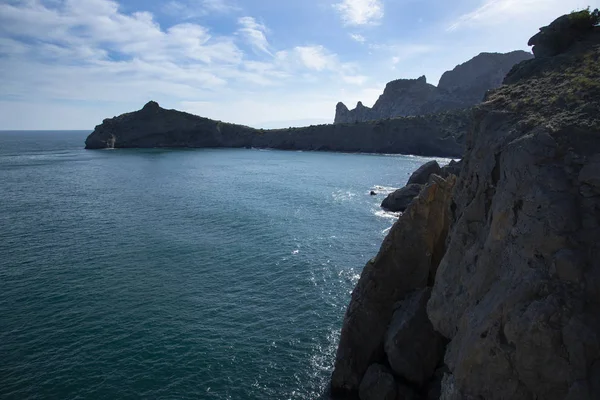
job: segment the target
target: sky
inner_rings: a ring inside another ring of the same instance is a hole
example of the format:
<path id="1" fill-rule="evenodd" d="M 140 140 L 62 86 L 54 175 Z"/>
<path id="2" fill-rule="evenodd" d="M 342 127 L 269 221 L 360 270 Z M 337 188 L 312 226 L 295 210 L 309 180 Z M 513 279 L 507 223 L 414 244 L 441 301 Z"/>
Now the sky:
<path id="1" fill-rule="evenodd" d="M 430 83 L 437 84 L 442 73 L 482 52 L 506 52 L 518 49 L 528 50 L 527 41 L 538 29 L 562 14 L 589 6 L 600 7 L 599 0 L 181 0 L 0 0 L 0 130 L 35 129 L 41 130 L 92 129 L 106 118 L 139 109 L 151 99 L 165 108 L 172 108 L 219 120 L 266 128 L 296 126 L 333 122 L 337 102 L 342 101 L 351 109 L 359 100 L 369 107 L 375 102 L 388 81 L 425 75 Z"/>

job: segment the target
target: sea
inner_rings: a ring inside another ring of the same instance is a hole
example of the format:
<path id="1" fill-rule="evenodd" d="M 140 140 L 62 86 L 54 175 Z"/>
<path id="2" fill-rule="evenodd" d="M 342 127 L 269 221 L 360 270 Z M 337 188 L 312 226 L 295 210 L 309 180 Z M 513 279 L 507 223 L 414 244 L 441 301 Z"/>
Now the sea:
<path id="1" fill-rule="evenodd" d="M 382 211 L 379 206 L 386 193 L 405 184 L 411 172 L 430 158 L 410 156 L 238 149 L 151 149 L 83 150 L 88 131 L 0 132 L 0 399 L 325 399 L 344 313 L 364 264 L 376 254 L 385 235 L 399 215 Z"/>

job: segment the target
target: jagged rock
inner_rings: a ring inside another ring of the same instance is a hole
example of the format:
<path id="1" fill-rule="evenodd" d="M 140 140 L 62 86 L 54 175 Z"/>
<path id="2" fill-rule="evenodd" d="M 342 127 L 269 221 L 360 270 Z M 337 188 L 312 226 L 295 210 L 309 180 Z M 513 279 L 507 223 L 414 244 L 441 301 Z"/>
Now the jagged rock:
<path id="1" fill-rule="evenodd" d="M 372 196 L 376 196 L 378 194 L 374 191 L 370 191 L 370 195 Z"/>
<path id="2" fill-rule="evenodd" d="M 596 86 L 600 79 L 600 33 L 592 33 L 564 52 L 548 59 L 536 58 L 533 69 L 521 70 L 519 79 L 491 93 L 486 102 L 476 108 L 461 172 L 453 197 L 453 221 L 447 244 L 447 250 L 439 266 L 427 311 L 434 328 L 449 339 L 444 361 L 450 370 L 442 385 L 442 399 L 530 400 L 537 399 L 553 400 L 599 398 L 592 388 L 600 379 L 596 366 L 600 357 L 600 198 L 593 190 L 595 163 L 600 154 L 600 100 Z"/>
<path id="3" fill-rule="evenodd" d="M 360 385 L 359 392 L 359 396 L 360 400 L 396 400 L 397 390 L 397 385 L 393 376 L 389 370 L 384 366 L 380 364 L 373 364 L 368 368 Z"/>
<path id="4" fill-rule="evenodd" d="M 456 162 L 458 161 L 451 160 L 450 163 L 441 168 L 441 170 L 438 174 L 442 177 L 445 178 L 450 175 L 459 175 L 462 166 L 462 162 L 460 161 Z"/>
<path id="5" fill-rule="evenodd" d="M 444 339 L 439 333 L 435 332 L 426 312 L 426 305 L 431 293 L 431 288 L 424 288 L 410 294 L 398 304 L 385 337 L 384 348 L 389 364 L 396 375 L 401 377 L 421 387 L 432 377 L 444 353 Z"/>
<path id="6" fill-rule="evenodd" d="M 342 395 L 356 393 L 367 367 L 372 364 L 385 361 L 383 346 L 384 337 L 394 310 L 394 304 L 416 289 L 426 287 L 431 281 L 445 248 L 445 242 L 449 221 L 449 201 L 456 177 L 451 176 L 446 180 L 433 175 L 429 182 L 394 225 L 385 239 L 377 256 L 367 263 L 355 288 L 344 319 L 331 385 L 332 393 Z"/>
<path id="7" fill-rule="evenodd" d="M 598 20 L 594 18 L 594 14 L 584 10 L 559 17 L 547 26 L 540 28 L 540 32 L 535 35 L 529 40 L 528 45 L 533 47 L 533 52 L 536 57 L 548 57 L 557 55 L 567 50 L 573 43 L 592 32 L 594 25 L 598 23 Z"/>
<path id="8" fill-rule="evenodd" d="M 468 129 L 469 114 L 462 111 L 440 115 L 433 115 L 421 117 L 401 118 L 386 121 L 352 124 L 324 125 L 285 129 L 263 130 L 213 120 L 174 110 L 163 109 L 155 102 L 150 102 L 140 110 L 104 120 L 86 139 L 86 149 L 123 148 L 150 148 L 163 147 L 180 148 L 184 147 L 201 148 L 209 147 L 258 148 L 272 148 L 286 150 L 302 150 L 413 154 L 428 156 L 441 156 L 460 157 L 464 150 L 464 138 Z"/>
<path id="9" fill-rule="evenodd" d="M 389 82 L 386 86 L 383 93 L 372 108 L 364 107 L 360 102 L 354 110 L 350 110 L 340 102 L 336 107 L 336 113 L 334 123 L 351 123 L 385 119 L 406 116 L 421 115 L 459 109 L 468 108 L 480 102 L 487 91 L 501 85 L 505 76 L 515 64 L 533 57 L 531 53 L 520 51 L 516 51 L 505 54 L 493 53 L 482 53 L 470 60 L 443 74 L 438 87 L 428 84 L 425 75 L 415 79 L 400 79 Z"/>
<path id="10" fill-rule="evenodd" d="M 439 175 L 441 171 L 439 164 L 434 159 L 420 166 L 417 170 L 412 173 L 406 185 L 415 184 L 425 184 L 429 179 L 430 175 L 435 174 Z"/>
<path id="11" fill-rule="evenodd" d="M 389 211 L 396 212 L 403 212 L 413 200 L 419 193 L 421 191 L 422 185 L 418 184 L 410 184 L 391 193 L 385 198 L 381 204 L 381 207 Z"/>

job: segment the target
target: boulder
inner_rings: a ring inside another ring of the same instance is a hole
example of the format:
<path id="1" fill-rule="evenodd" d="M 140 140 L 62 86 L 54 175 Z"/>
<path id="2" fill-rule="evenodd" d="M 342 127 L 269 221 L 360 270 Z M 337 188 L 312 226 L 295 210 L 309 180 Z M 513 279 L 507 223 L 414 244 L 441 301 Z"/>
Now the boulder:
<path id="1" fill-rule="evenodd" d="M 386 335 L 384 346 L 388 361 L 395 374 L 421 387 L 432 377 L 444 353 L 444 339 L 439 333 L 435 332 L 432 325 L 427 316 L 426 307 L 431 292 L 431 288 L 422 288 L 408 295 L 405 299 L 398 303 Z"/>
<path id="2" fill-rule="evenodd" d="M 381 204 L 381 207 L 387 210 L 394 212 L 403 212 L 413 200 L 418 195 L 422 188 L 422 185 L 418 184 L 410 184 L 389 194 L 383 201 Z"/>
<path id="3" fill-rule="evenodd" d="M 446 180 L 434 175 L 428 183 L 391 228 L 376 257 L 367 263 L 355 288 L 344 318 L 331 384 L 331 390 L 334 395 L 352 395 L 356 393 L 367 368 L 374 363 L 383 363 L 386 359 L 383 349 L 384 338 L 397 302 L 405 298 L 407 294 L 430 284 L 438 264 L 445 250 L 445 241 L 450 219 L 449 204 L 456 177 L 451 176 Z"/>
<path id="4" fill-rule="evenodd" d="M 396 400 L 397 390 L 397 385 L 391 372 L 384 366 L 380 364 L 372 364 L 367 370 L 361 382 L 359 390 L 359 396 L 360 400 Z"/>
<path id="5" fill-rule="evenodd" d="M 421 165 L 417 170 L 413 172 L 408 181 L 406 185 L 417 184 L 423 184 L 427 183 L 428 179 L 429 179 L 430 175 L 435 174 L 440 175 L 441 169 L 437 161 L 433 160 Z"/>

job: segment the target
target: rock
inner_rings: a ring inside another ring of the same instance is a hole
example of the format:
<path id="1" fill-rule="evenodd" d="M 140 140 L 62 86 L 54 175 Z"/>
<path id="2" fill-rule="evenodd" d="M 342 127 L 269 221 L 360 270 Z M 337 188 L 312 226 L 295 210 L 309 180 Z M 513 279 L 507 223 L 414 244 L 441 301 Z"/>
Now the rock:
<path id="1" fill-rule="evenodd" d="M 383 349 L 384 337 L 393 313 L 395 304 L 409 293 L 426 286 L 430 283 L 445 249 L 445 239 L 450 220 L 449 203 L 455 180 L 453 176 L 445 180 L 434 175 L 418 196 L 409 206 L 394 225 L 385 239 L 376 257 L 367 263 L 353 292 L 351 300 L 345 315 L 331 383 L 332 394 L 351 395 L 356 392 L 368 365 L 385 362 L 386 358 Z"/>
<path id="2" fill-rule="evenodd" d="M 421 400 L 421 396 L 414 389 L 409 386 L 402 383 L 398 383 L 397 385 L 397 389 L 396 400 Z"/>
<path id="3" fill-rule="evenodd" d="M 594 372 L 600 356 L 600 206 L 600 197 L 579 189 L 584 186 L 593 191 L 597 157 L 600 153 L 600 97 L 594 82 L 600 82 L 600 34 L 594 33 L 574 44 L 562 53 L 546 59 L 539 57 L 528 63 L 536 68 L 522 70 L 518 79 L 490 93 L 485 103 L 475 108 L 462 168 L 452 198 L 452 221 L 445 254 L 439 266 L 427 308 L 428 316 L 435 329 L 449 339 L 444 360 L 450 371 L 442 385 L 442 399 L 530 400 L 534 399 L 557 400 L 593 398 L 593 385 L 600 381 L 600 374 Z"/>
<path id="4" fill-rule="evenodd" d="M 566 51 L 578 40 L 592 32 L 594 27 L 599 21 L 588 11 L 584 10 L 559 17 L 547 26 L 540 28 L 540 32 L 535 35 L 529 40 L 528 45 L 533 47 L 533 52 L 536 57 L 549 57 L 557 55 Z"/>
<path id="5" fill-rule="evenodd" d="M 391 193 L 385 198 L 381 204 L 381 207 L 389 211 L 396 212 L 403 212 L 413 200 L 419 193 L 421 191 L 422 185 L 418 184 L 412 184 L 406 186 Z"/>
<path id="6" fill-rule="evenodd" d="M 443 357 L 444 351 L 444 339 L 439 333 L 435 332 L 427 316 L 426 305 L 431 293 L 431 288 L 424 288 L 410 294 L 399 303 L 393 315 L 385 338 L 384 347 L 389 364 L 396 375 L 401 377 L 421 387 L 432 377 L 438 364 Z"/>
<path id="7" fill-rule="evenodd" d="M 425 394 L 424 396 L 426 400 L 439 400 L 441 396 L 442 384 L 443 379 L 445 374 L 449 373 L 449 369 L 445 366 L 440 367 L 435 371 L 433 376 L 427 384 L 425 388 Z"/>
<path id="8" fill-rule="evenodd" d="M 370 191 L 370 195 L 372 196 L 376 196 L 378 194 L 374 191 Z"/>
<path id="9" fill-rule="evenodd" d="M 450 175 L 459 175 L 462 165 L 462 161 L 459 161 L 451 160 L 450 163 L 440 169 L 439 175 L 444 178 L 448 177 Z"/>
<path id="10" fill-rule="evenodd" d="M 519 50 L 506 53 L 481 53 L 467 62 L 457 66 L 452 71 L 448 71 L 443 74 L 439 81 L 438 88 L 449 93 L 458 98 L 466 105 L 475 105 L 481 102 L 487 91 L 500 87 L 507 73 L 516 65 L 526 60 L 533 58 L 533 54 Z"/>
<path id="11" fill-rule="evenodd" d="M 385 366 L 378 364 L 373 364 L 368 368 L 360 385 L 359 394 L 360 400 L 396 400 L 397 390 L 397 385 L 393 376 L 389 370 Z"/>
<path id="12" fill-rule="evenodd" d="M 441 171 L 439 164 L 434 159 L 420 166 L 417 170 L 413 172 L 408 181 L 407 185 L 414 184 L 425 184 L 429 179 L 430 175 L 435 174 L 439 175 Z"/>
<path id="13" fill-rule="evenodd" d="M 401 118 L 385 121 L 350 124 L 324 125 L 285 129 L 263 130 L 213 120 L 174 110 L 163 109 L 155 102 L 150 102 L 140 110 L 104 120 L 86 139 L 86 149 L 123 148 L 267 148 L 287 150 L 302 150 L 414 154 L 429 156 L 438 156 L 461 157 L 464 150 L 464 138 L 468 129 L 469 113 L 461 111 L 440 115 L 434 115 L 411 118 Z"/>
<path id="14" fill-rule="evenodd" d="M 500 86 L 505 76 L 516 63 L 533 58 L 533 54 L 522 51 L 514 51 L 506 54 L 492 53 L 482 53 L 470 60 L 443 74 L 438 87 L 428 84 L 425 75 L 415 79 L 400 79 L 389 82 L 386 86 L 383 93 L 372 108 L 364 107 L 360 101 L 352 111 L 340 102 L 336 107 L 335 124 L 352 123 L 393 118 L 404 116 L 412 116 L 446 112 L 446 111 L 469 108 L 481 102 L 485 94 L 489 90 Z"/>
<path id="15" fill-rule="evenodd" d="M 578 177 L 579 182 L 587 184 L 593 187 L 598 190 L 600 190 L 600 153 L 590 158 L 590 160 L 584 165 L 579 174 Z"/>

